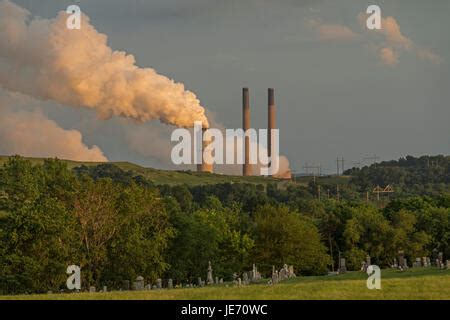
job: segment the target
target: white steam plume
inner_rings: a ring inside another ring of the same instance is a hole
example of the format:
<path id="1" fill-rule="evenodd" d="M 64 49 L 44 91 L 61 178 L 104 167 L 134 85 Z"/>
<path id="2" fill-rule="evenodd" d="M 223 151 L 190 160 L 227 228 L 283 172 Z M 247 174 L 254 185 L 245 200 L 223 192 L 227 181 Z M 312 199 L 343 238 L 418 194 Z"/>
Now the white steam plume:
<path id="1" fill-rule="evenodd" d="M 66 130 L 62 128 L 55 122 L 45 117 L 42 112 L 38 110 L 30 111 L 16 111 L 16 107 L 9 107 L 9 105 L 16 105 L 21 104 L 23 99 L 20 95 L 0 96 L 0 155 L 12 155 L 19 154 L 23 156 L 51 158 L 56 157 L 63 159 L 78 161 L 100 162 L 104 162 L 108 161 L 101 150 L 95 145 L 90 148 L 83 143 L 81 133 L 76 130 Z M 24 102 L 28 105 L 29 101 Z"/>
<path id="2" fill-rule="evenodd" d="M 8 0 L 1 0 L 0 8 L 0 85 L 9 90 L 23 93 L 42 100 L 52 100 L 64 105 L 93 109 L 99 118 L 106 119 L 115 116 L 130 118 L 141 122 L 158 119 L 163 123 L 192 128 L 194 121 L 202 121 L 205 127 L 209 125 L 203 108 L 195 95 L 185 89 L 183 84 L 177 83 L 149 68 L 140 68 L 136 66 L 134 57 L 123 52 L 112 50 L 107 44 L 107 36 L 98 32 L 89 22 L 89 17 L 82 15 L 81 30 L 70 30 L 65 26 L 68 15 L 61 11 L 55 19 L 44 19 L 31 16 L 30 12 Z"/>

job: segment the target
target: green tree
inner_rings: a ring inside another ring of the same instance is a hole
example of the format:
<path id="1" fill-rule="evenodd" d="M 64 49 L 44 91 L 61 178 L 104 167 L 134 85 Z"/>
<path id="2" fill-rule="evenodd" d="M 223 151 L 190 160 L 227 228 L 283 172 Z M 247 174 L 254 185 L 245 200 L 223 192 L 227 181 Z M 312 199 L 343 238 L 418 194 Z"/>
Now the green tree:
<path id="1" fill-rule="evenodd" d="M 253 235 L 255 241 L 254 258 L 264 272 L 269 273 L 273 265 L 278 267 L 286 264 L 293 265 L 297 272 L 306 275 L 326 273 L 327 265 L 330 261 L 330 257 L 326 253 L 326 248 L 321 242 L 321 237 L 316 227 L 310 220 L 299 215 L 298 212 L 290 211 L 287 207 L 283 206 L 277 207 L 269 205 L 265 205 L 258 209 L 255 217 L 255 224 Z"/>

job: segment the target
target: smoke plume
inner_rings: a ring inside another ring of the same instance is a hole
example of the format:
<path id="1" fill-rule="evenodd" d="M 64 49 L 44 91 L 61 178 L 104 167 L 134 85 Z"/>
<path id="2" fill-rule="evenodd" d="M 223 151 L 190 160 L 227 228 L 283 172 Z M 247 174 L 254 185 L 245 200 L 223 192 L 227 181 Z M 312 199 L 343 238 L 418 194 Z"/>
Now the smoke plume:
<path id="1" fill-rule="evenodd" d="M 107 36 L 98 32 L 90 23 L 89 17 L 82 14 L 81 30 L 69 30 L 66 25 L 68 14 L 61 12 L 53 19 L 44 19 L 31 16 L 30 12 L 8 0 L 1 0 L 0 8 L 0 85 L 9 90 L 26 94 L 42 100 L 52 100 L 64 105 L 93 109 L 99 118 L 106 119 L 116 116 L 130 118 L 140 122 L 158 119 L 164 123 L 184 127 L 191 127 L 195 121 L 202 121 L 205 127 L 209 125 L 204 110 L 194 93 L 186 90 L 183 84 L 177 83 L 149 68 L 138 68 L 133 56 L 121 51 L 113 51 L 107 44 Z"/>
<path id="2" fill-rule="evenodd" d="M 19 95 L 8 95 L 0 98 L 0 155 L 10 155 L 19 154 L 23 156 L 51 158 L 56 157 L 63 159 L 78 161 L 101 162 L 108 161 L 101 150 L 96 146 L 89 148 L 83 143 L 81 133 L 76 130 L 66 130 L 62 128 L 55 122 L 47 118 L 40 110 L 28 111 L 23 110 L 17 111 L 17 107 L 9 107 L 9 105 L 16 105 L 24 104 L 29 105 L 33 103 Z"/>

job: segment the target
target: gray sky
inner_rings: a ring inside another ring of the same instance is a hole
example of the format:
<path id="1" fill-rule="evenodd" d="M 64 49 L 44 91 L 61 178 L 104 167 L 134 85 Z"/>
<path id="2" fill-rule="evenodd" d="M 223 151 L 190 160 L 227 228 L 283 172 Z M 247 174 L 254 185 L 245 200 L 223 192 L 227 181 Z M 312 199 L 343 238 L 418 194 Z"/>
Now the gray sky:
<path id="1" fill-rule="evenodd" d="M 450 154 L 450 71 L 450 43 L 448 33 L 450 29 L 450 2 L 446 0 L 421 1 L 415 0 L 368 1 L 340 0 L 319 1 L 307 0 L 83 0 L 78 1 L 42 0 L 13 0 L 41 17 L 52 17 L 72 3 L 77 3 L 99 31 L 108 35 L 110 46 L 114 49 L 126 51 L 136 57 L 139 66 L 149 67 L 184 84 L 199 97 L 203 105 L 227 128 L 238 128 L 241 124 L 241 91 L 243 86 L 250 87 L 253 127 L 265 127 L 267 120 L 267 87 L 275 87 L 281 142 L 281 153 L 288 156 L 293 170 L 300 171 L 305 163 L 321 163 L 325 171 L 334 172 L 336 156 L 344 157 L 348 165 L 374 154 L 386 160 L 412 154 Z M 76 129 L 80 131 L 86 144 L 99 146 L 110 160 L 129 160 L 148 166 L 167 167 L 164 162 L 131 147 L 125 136 L 128 130 L 133 131 L 136 125 L 122 120 L 98 121 L 90 111 L 62 107 L 51 103 L 39 103 L 47 117 L 54 120 L 65 129 Z M 370 4 L 380 4 L 383 18 L 392 17 L 395 23 L 390 34 L 364 30 L 357 17 Z M 143 125 L 150 128 L 156 125 L 151 123 Z M 148 149 L 153 147 L 149 138 Z"/>

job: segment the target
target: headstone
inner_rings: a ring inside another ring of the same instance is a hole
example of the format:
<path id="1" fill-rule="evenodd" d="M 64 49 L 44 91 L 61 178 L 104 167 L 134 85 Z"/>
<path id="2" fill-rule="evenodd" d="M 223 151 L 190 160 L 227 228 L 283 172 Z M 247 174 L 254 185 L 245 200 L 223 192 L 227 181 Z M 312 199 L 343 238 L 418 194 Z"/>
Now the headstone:
<path id="1" fill-rule="evenodd" d="M 361 267 L 360 271 L 366 272 L 367 270 L 367 265 L 365 261 L 362 261 L 361 263 Z"/>
<path id="2" fill-rule="evenodd" d="M 162 279 L 157 279 L 156 281 L 156 285 L 158 289 L 161 289 L 162 287 Z"/>
<path id="3" fill-rule="evenodd" d="M 450 269 L 450 260 L 446 260 L 446 268 L 449 269 Z"/>
<path id="4" fill-rule="evenodd" d="M 214 282 L 213 277 L 213 273 L 212 273 L 213 271 L 210 260 L 208 264 L 207 277 L 207 283 L 208 285 L 212 285 Z"/>
<path id="5" fill-rule="evenodd" d="M 145 286 L 145 290 L 149 290 L 147 291 L 152 290 L 152 285 L 150 284 L 148 284 Z"/>
<path id="6" fill-rule="evenodd" d="M 123 290 L 127 291 L 130 290 L 130 281 L 128 280 L 124 280 L 123 283 L 123 287 L 122 285 Z"/>
<path id="7" fill-rule="evenodd" d="M 437 269 L 438 268 L 440 268 L 440 263 L 439 259 L 436 259 L 435 261 Z"/>
<path id="8" fill-rule="evenodd" d="M 158 289 L 156 285 L 153 285 L 152 288 L 152 290 L 157 290 Z"/>
<path id="9" fill-rule="evenodd" d="M 223 284 L 223 278 L 220 278 L 219 283 L 219 284 Z"/>
<path id="10" fill-rule="evenodd" d="M 413 267 L 418 268 L 418 267 L 422 267 L 422 265 L 421 258 L 416 258 L 415 262 L 413 263 Z"/>
<path id="11" fill-rule="evenodd" d="M 399 258 L 399 269 L 405 269 L 405 264 L 406 266 L 404 255 L 404 251 L 400 251 L 398 252 Z"/>
<path id="12" fill-rule="evenodd" d="M 215 283 L 216 285 L 219 284 L 219 279 L 216 275 L 215 279 Z"/>
<path id="13" fill-rule="evenodd" d="M 290 279 L 292 277 L 296 277 L 296 275 L 294 271 L 294 266 L 292 265 L 290 266 L 289 267 L 289 275 Z"/>
<path id="14" fill-rule="evenodd" d="M 443 259 L 443 252 L 439 252 L 438 256 L 439 262 L 440 269 L 441 267 L 442 269 L 445 268 L 444 262 Z"/>
<path id="15" fill-rule="evenodd" d="M 202 281 L 201 277 L 198 277 L 197 285 L 200 287 L 201 287 L 203 282 Z"/>
<path id="16" fill-rule="evenodd" d="M 339 267 L 338 272 L 341 273 L 345 273 L 347 271 L 346 266 L 346 262 L 345 258 L 340 258 L 339 265 Z"/>
<path id="17" fill-rule="evenodd" d="M 240 287 L 242 286 L 242 282 L 241 278 L 238 278 L 237 280 L 239 288 Z"/>
<path id="18" fill-rule="evenodd" d="M 144 290 L 145 283 L 144 282 L 144 278 L 142 276 L 138 276 L 135 281 L 134 284 L 134 288 L 136 291 L 140 291 Z"/>
<path id="19" fill-rule="evenodd" d="M 172 279 L 168 279 L 168 289 L 172 289 L 173 287 L 173 280 Z"/>
<path id="20" fill-rule="evenodd" d="M 96 291 L 96 287 L 94 286 L 90 286 L 89 291 L 91 293 L 95 293 Z"/>
<path id="21" fill-rule="evenodd" d="M 245 271 L 243 274 L 243 283 L 244 285 L 248 285 L 249 284 L 249 280 L 248 275 Z"/>
<path id="22" fill-rule="evenodd" d="M 394 263 L 392 267 L 396 269 L 398 268 L 398 263 L 396 258 L 394 258 Z"/>
<path id="23" fill-rule="evenodd" d="M 103 286 L 103 292 L 107 292 L 107 286 Z"/>
<path id="24" fill-rule="evenodd" d="M 423 267 L 428 267 L 427 260 L 427 258 L 426 257 L 422 257 L 422 263 Z"/>
<path id="25" fill-rule="evenodd" d="M 273 270 L 272 277 L 272 282 L 273 284 L 277 284 L 279 281 L 279 276 L 278 271 Z"/>

